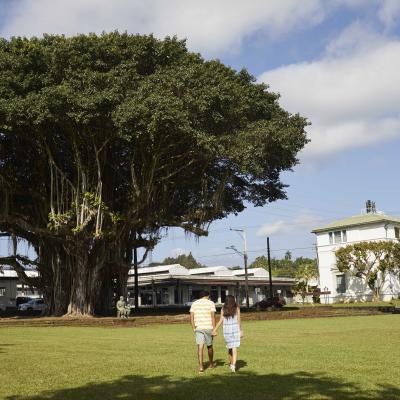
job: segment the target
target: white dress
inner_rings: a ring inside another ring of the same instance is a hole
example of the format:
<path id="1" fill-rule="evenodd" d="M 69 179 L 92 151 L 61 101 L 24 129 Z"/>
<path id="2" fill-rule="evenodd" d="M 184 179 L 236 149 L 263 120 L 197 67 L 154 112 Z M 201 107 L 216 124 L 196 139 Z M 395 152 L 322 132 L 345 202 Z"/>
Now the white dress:
<path id="1" fill-rule="evenodd" d="M 228 349 L 240 347 L 240 331 L 238 322 L 237 315 L 232 316 L 234 317 L 224 317 L 223 324 L 223 333 L 226 344 L 226 346 Z"/>

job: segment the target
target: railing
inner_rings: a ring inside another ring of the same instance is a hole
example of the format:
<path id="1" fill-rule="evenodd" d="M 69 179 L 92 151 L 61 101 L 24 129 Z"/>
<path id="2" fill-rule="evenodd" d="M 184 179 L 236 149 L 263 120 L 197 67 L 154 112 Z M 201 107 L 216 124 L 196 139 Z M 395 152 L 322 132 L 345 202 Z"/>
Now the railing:
<path id="1" fill-rule="evenodd" d="M 362 303 L 371 302 L 375 300 L 373 293 L 367 294 L 362 293 L 358 294 L 349 294 L 344 293 L 333 296 L 329 294 L 322 294 L 319 296 L 320 304 L 327 304 L 338 303 L 347 304 Z M 309 295 L 305 296 L 304 301 L 299 294 L 292 299 L 293 301 L 289 303 L 287 300 L 287 304 L 314 304 L 313 296 Z M 383 292 L 379 296 L 378 301 L 387 301 L 400 299 L 400 293 L 396 294 Z"/>

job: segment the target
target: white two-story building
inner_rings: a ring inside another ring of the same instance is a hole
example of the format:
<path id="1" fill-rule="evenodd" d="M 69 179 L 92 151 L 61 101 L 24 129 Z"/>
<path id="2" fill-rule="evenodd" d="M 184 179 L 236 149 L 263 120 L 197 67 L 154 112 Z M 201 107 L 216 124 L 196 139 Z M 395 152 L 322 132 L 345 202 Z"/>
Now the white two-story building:
<path id="1" fill-rule="evenodd" d="M 317 235 L 317 245 L 318 261 L 320 280 L 319 285 L 322 292 L 331 292 L 321 296 L 321 302 L 327 302 L 368 301 L 372 299 L 373 295 L 371 291 L 365 283 L 359 278 L 340 272 L 336 267 L 336 260 L 335 251 L 342 246 L 358 242 L 367 241 L 375 241 L 400 240 L 400 218 L 389 216 L 368 208 L 367 213 L 343 219 L 315 229 L 311 231 Z M 399 277 L 394 275 L 388 275 L 381 293 L 382 299 L 386 301 L 399 297 L 400 293 L 400 286 Z"/>

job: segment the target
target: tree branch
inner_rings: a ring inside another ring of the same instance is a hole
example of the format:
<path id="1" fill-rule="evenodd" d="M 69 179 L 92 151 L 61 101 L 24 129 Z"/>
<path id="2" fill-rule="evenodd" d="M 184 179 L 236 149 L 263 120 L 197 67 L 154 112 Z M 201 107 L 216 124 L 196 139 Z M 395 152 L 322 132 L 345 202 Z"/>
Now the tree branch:
<path id="1" fill-rule="evenodd" d="M 146 248 L 145 252 L 143 256 L 140 261 L 137 262 L 138 265 L 141 265 L 146 259 L 148 254 L 151 249 L 150 248 Z"/>
<path id="2" fill-rule="evenodd" d="M 4 232 L 9 232 L 13 231 L 16 235 L 21 237 L 31 242 L 33 242 L 41 237 L 63 240 L 65 240 L 65 234 L 56 234 L 51 232 L 47 229 L 31 225 L 31 224 L 21 217 L 13 216 L 0 216 L 0 230 Z"/>
<path id="3" fill-rule="evenodd" d="M 37 263 L 25 257 L 18 255 L 14 256 L 0 257 L 0 264 L 7 265 L 11 266 L 17 274 L 19 279 L 21 280 L 29 286 L 40 287 L 40 278 L 34 278 L 27 276 L 24 266 L 29 265 L 37 265 Z"/>

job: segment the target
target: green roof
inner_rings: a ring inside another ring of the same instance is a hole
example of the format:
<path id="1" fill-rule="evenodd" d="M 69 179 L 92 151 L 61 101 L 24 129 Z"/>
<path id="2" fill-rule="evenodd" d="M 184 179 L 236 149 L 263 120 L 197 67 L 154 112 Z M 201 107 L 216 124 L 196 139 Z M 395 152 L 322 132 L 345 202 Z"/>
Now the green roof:
<path id="1" fill-rule="evenodd" d="M 371 214 L 366 214 L 350 217 L 336 221 L 325 226 L 316 228 L 312 230 L 312 233 L 316 233 L 333 230 L 334 229 L 342 228 L 359 225 L 366 225 L 374 223 L 383 222 L 389 222 L 400 223 L 400 218 L 396 217 L 388 216 L 384 214 L 374 213 L 369 213 Z"/>

